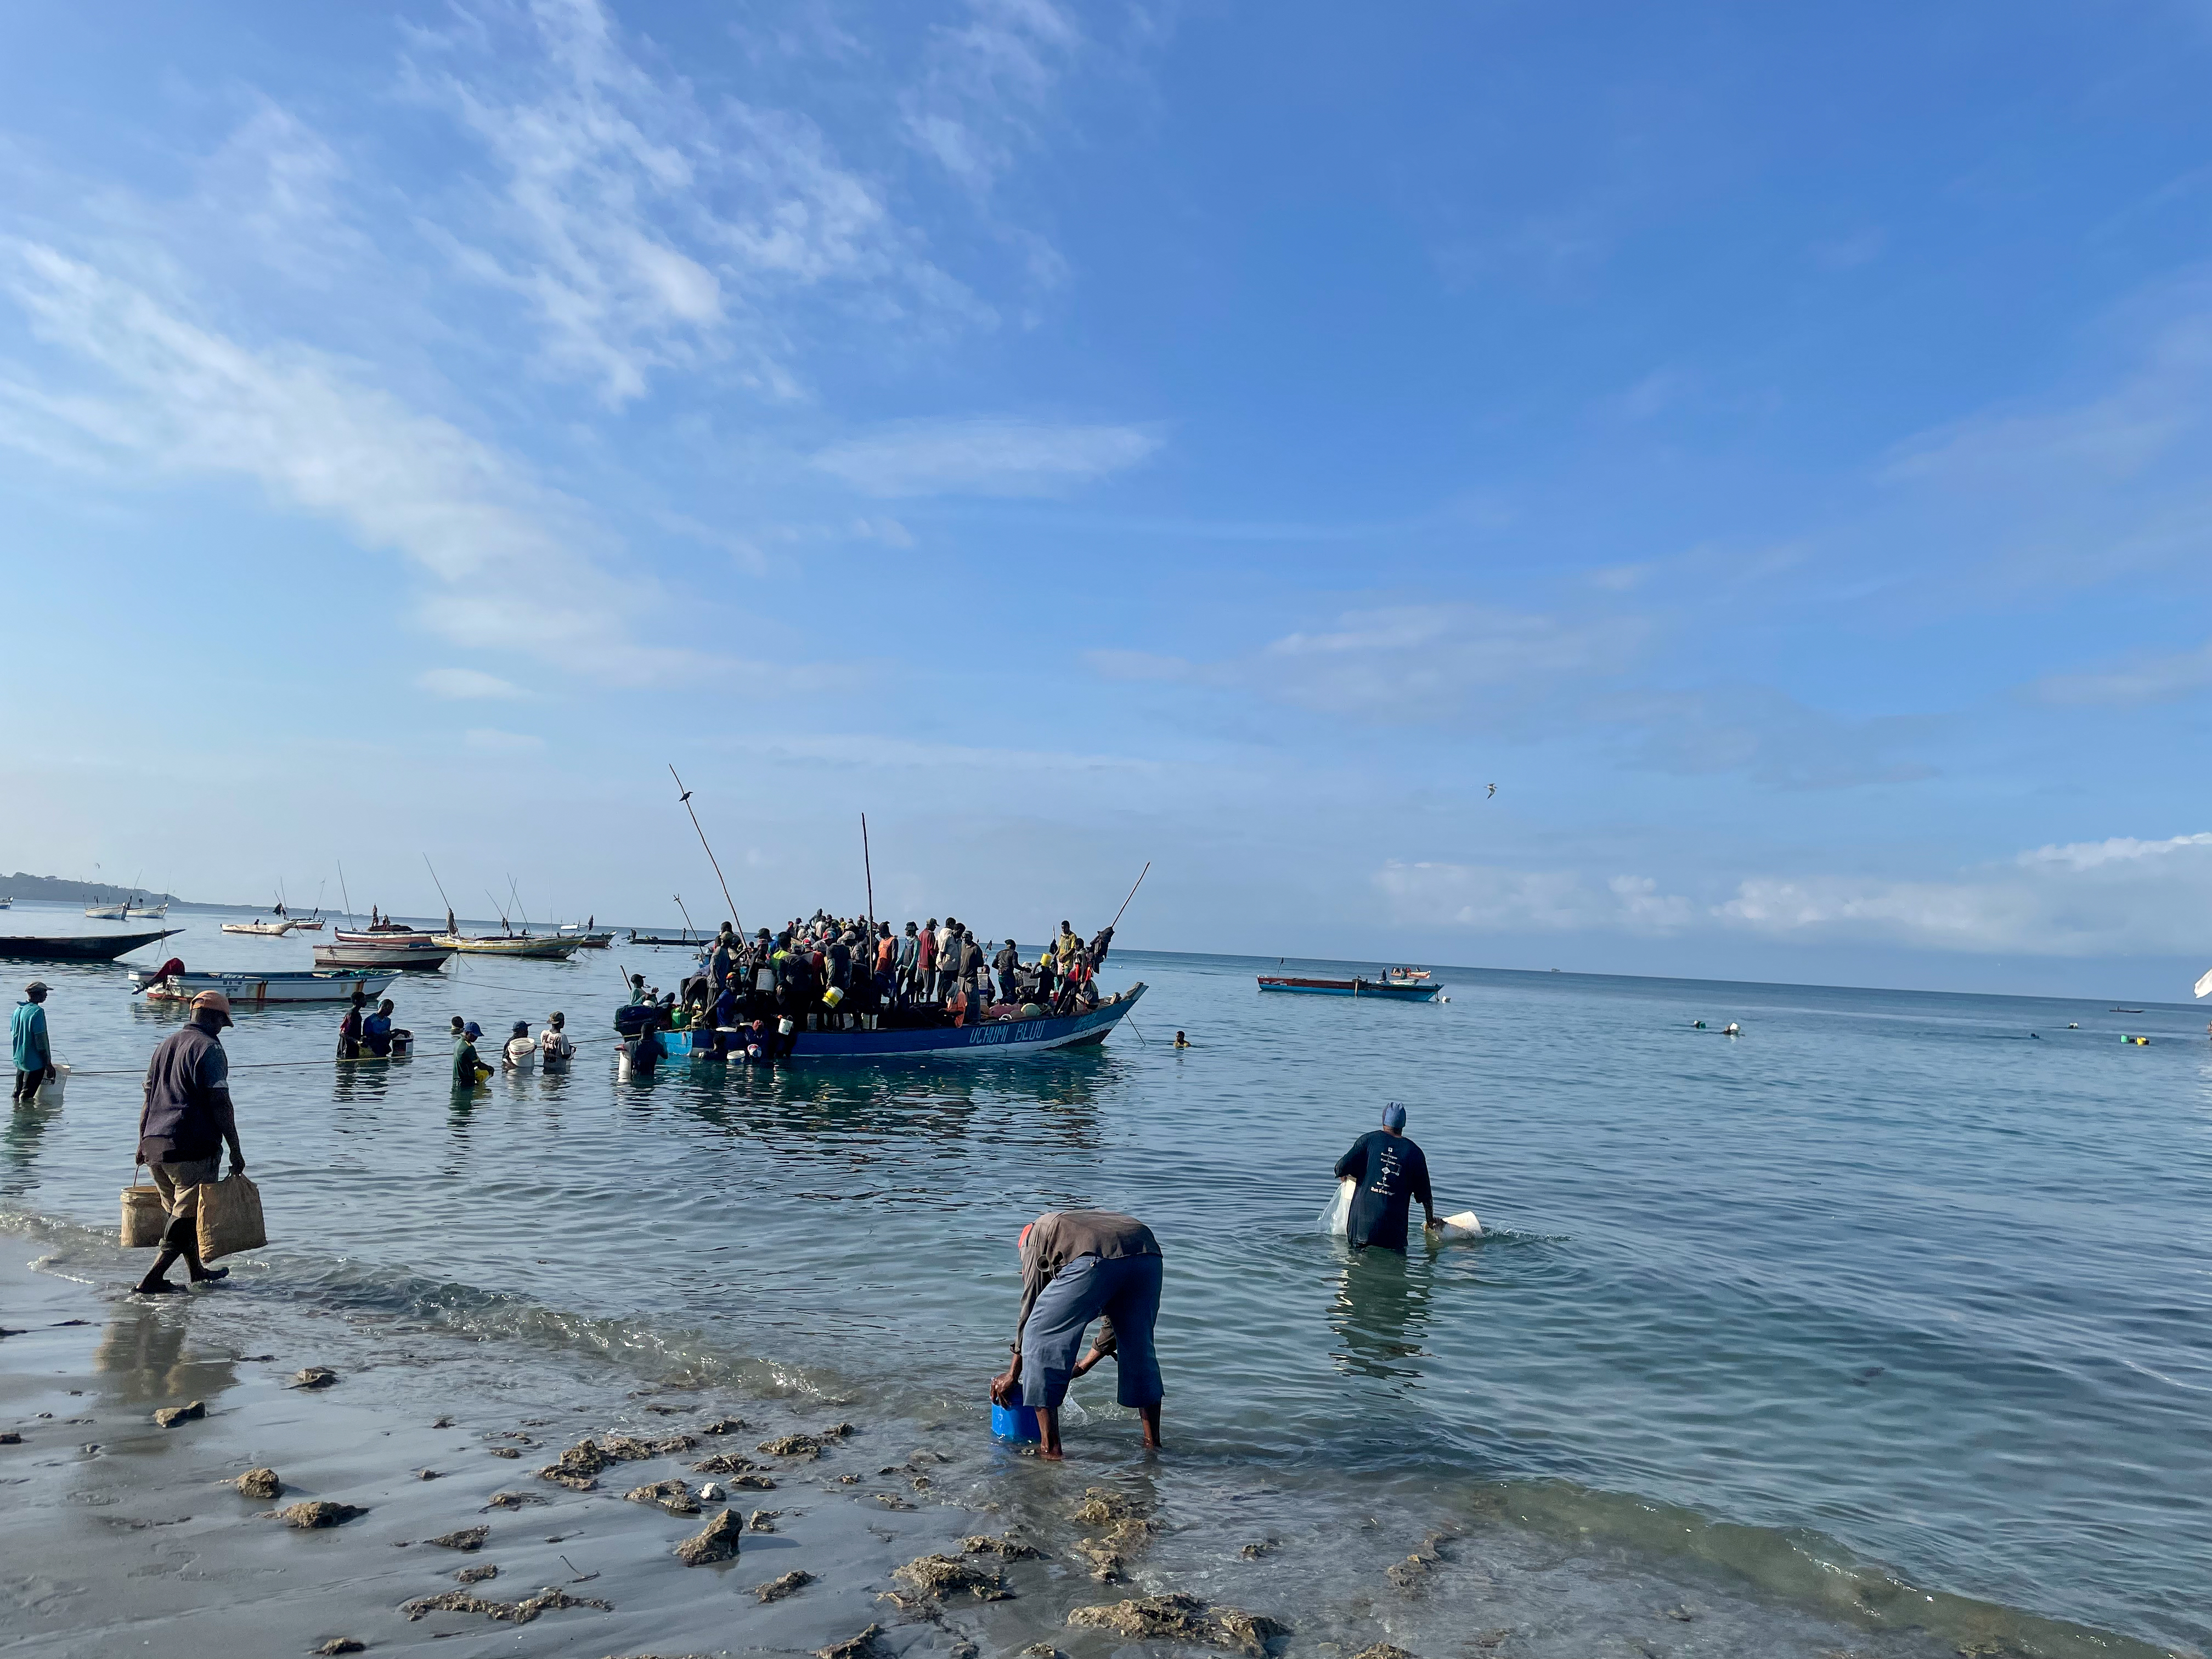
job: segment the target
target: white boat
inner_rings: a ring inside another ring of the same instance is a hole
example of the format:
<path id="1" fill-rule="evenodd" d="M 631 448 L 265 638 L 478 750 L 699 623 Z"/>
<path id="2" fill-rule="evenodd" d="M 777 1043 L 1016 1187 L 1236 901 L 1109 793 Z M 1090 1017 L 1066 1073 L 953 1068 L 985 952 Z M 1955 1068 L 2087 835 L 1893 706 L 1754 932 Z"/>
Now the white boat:
<path id="1" fill-rule="evenodd" d="M 167 907 L 167 900 L 158 905 L 132 905 L 126 908 L 125 915 L 130 918 L 165 919 Z"/>
<path id="2" fill-rule="evenodd" d="M 535 936 L 526 934 L 472 936 L 436 935 L 437 943 L 460 952 L 522 958 L 567 960 L 583 943 L 576 937 Z"/>
<path id="3" fill-rule="evenodd" d="M 321 932 L 325 927 L 325 921 L 318 916 L 303 920 L 293 919 L 290 925 L 295 931 L 311 932 Z"/>
<path id="4" fill-rule="evenodd" d="M 228 922 L 221 924 L 220 931 L 226 933 L 283 937 L 290 932 L 294 924 L 288 921 L 254 922 Z"/>
<path id="5" fill-rule="evenodd" d="M 366 937 L 339 933 L 333 942 L 313 945 L 314 965 L 322 969 L 384 968 L 435 971 L 454 953 L 430 935 Z"/>
<path id="6" fill-rule="evenodd" d="M 106 905 L 86 905 L 84 914 L 88 918 L 107 920 L 124 920 L 127 916 L 130 908 L 127 902 Z"/>
<path id="7" fill-rule="evenodd" d="M 319 1003 L 347 1002 L 356 989 L 374 1000 L 398 976 L 392 972 L 318 969 L 264 973 L 182 972 L 162 975 L 153 970 L 131 969 L 129 978 L 152 1000 L 168 1001 L 187 1000 L 204 991 L 221 992 L 235 1004 Z"/>

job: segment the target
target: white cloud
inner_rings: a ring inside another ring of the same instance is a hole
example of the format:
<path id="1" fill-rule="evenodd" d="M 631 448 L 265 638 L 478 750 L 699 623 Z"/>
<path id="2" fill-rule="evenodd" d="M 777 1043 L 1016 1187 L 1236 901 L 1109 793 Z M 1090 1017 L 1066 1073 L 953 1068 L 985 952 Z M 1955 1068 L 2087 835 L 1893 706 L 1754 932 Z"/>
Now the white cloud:
<path id="1" fill-rule="evenodd" d="M 2034 683 L 2030 691 L 2042 701 L 2056 705 L 2124 708 L 2178 701 L 2212 685 L 2212 641 L 2195 650 L 2176 653 L 2138 657 L 2130 663 L 2103 672 L 2049 676 Z"/>
<path id="2" fill-rule="evenodd" d="M 501 177 L 496 185 L 445 210 L 438 229 L 464 273 L 519 295 L 529 305 L 554 371 L 590 381 L 612 406 L 643 395 L 656 368 L 690 368 L 734 351 L 744 378 L 775 397 L 795 396 L 801 316 L 784 302 L 799 295 L 837 295 L 870 320 L 914 328 L 925 319 L 988 322 L 990 312 L 921 255 L 920 236 L 896 222 L 877 185 L 846 166 L 806 116 L 726 100 L 704 108 L 681 76 L 645 68 L 597 0 L 540 0 L 527 9 L 493 8 L 446 33 L 418 31 L 410 84 L 481 143 Z"/>
<path id="3" fill-rule="evenodd" d="M 1617 675 L 1635 654 L 1648 629 L 1639 617 L 1603 617 L 1583 622 L 1462 603 L 1389 607 L 1346 613 L 1333 630 L 1293 633 L 1272 642 L 1246 670 L 1247 677 L 1287 701 L 1317 708 L 1402 717 L 1410 711 L 1451 712 L 1475 697 L 1523 694 L 1536 687 Z"/>
<path id="4" fill-rule="evenodd" d="M 426 671 L 416 678 L 417 685 L 432 695 L 450 700 L 514 699 L 525 696 L 521 689 L 508 681 L 480 671 L 465 668 L 441 668 Z"/>
<path id="5" fill-rule="evenodd" d="M 53 394 L 26 380 L 0 375 L 0 439 L 125 470 L 237 477 L 256 482 L 279 506 L 334 521 L 365 547 L 399 552 L 437 585 L 419 614 L 424 629 L 462 646 L 545 657 L 574 671 L 633 684 L 698 671 L 696 656 L 637 643 L 627 628 L 651 596 L 639 580 L 617 581 L 594 561 L 614 549 L 574 503 L 536 484 L 496 451 L 445 421 L 414 412 L 385 392 L 357 384 L 337 364 L 295 345 L 256 349 L 184 319 L 131 284 L 39 243 L 0 240 L 0 289 L 18 301 L 38 338 L 104 373 L 116 395 Z"/>
<path id="6" fill-rule="evenodd" d="M 1158 448 L 1160 440 L 1150 431 L 1128 426 L 1055 424 L 1006 419 L 908 422 L 830 446 L 813 456 L 811 464 L 870 495 L 888 497 L 948 495 L 1030 496 L 1054 495 L 1136 465 Z"/>
<path id="7" fill-rule="evenodd" d="M 965 22 L 934 28 L 920 80 L 901 98 L 900 107 L 908 141 L 964 185 L 981 194 L 1013 165 L 1015 149 L 1031 137 L 1031 121 L 1048 106 L 1057 82 L 1085 41 L 1070 14 L 1048 0 L 969 0 Z"/>
<path id="8" fill-rule="evenodd" d="M 1601 879 L 1572 870 L 1527 870 L 1436 862 L 1386 864 L 1374 878 L 1395 921 L 1404 925 L 1462 927 L 1495 932 L 1748 933 L 1789 941 L 1878 943 L 1951 951 L 2045 957 L 2194 954 L 2209 951 L 2202 918 L 2212 906 L 2212 832 L 2151 841 L 2129 838 L 2043 847 L 1938 881 L 1829 875 L 1745 877 L 1728 895 L 1706 901 L 1663 891 L 1653 878 L 1624 875 Z"/>
<path id="9" fill-rule="evenodd" d="M 518 754 L 532 753 L 544 750 L 547 744 L 542 737 L 485 727 L 471 729 L 465 734 L 465 742 L 469 748 L 484 752 L 496 754 Z"/>

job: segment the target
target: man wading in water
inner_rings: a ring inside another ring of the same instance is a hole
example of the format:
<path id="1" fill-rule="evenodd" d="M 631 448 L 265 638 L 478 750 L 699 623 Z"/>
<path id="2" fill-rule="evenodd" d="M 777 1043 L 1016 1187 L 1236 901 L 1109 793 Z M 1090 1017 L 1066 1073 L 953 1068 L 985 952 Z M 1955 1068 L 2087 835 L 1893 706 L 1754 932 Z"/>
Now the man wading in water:
<path id="1" fill-rule="evenodd" d="M 1164 1388 L 1153 1342 L 1164 1273 L 1164 1260 L 1150 1228 L 1129 1216 L 1103 1211 L 1047 1212 L 1023 1229 L 1019 1239 L 1023 1291 L 1012 1364 L 990 1386 L 994 1403 L 1033 1407 L 1040 1418 L 1042 1457 L 1062 1458 L 1058 1416 L 1069 1382 L 1109 1352 L 1118 1359 L 1118 1402 L 1139 1412 L 1146 1448 L 1160 1449 L 1160 1410 Z M 1079 1366 L 1076 1358 L 1086 1328 L 1103 1314 L 1111 1328 Z"/>
<path id="2" fill-rule="evenodd" d="M 1351 1178 L 1358 1183 L 1348 1212 L 1346 1241 L 1353 1248 L 1376 1246 L 1403 1253 L 1407 1249 L 1410 1200 L 1418 1198 L 1426 1215 L 1425 1228 L 1436 1231 L 1441 1224 L 1435 1214 L 1425 1157 L 1421 1149 L 1402 1133 L 1407 1117 L 1404 1105 L 1393 1102 L 1384 1108 L 1382 1128 L 1364 1133 L 1337 1163 L 1334 1172 L 1340 1179 Z"/>
<path id="3" fill-rule="evenodd" d="M 227 1142 L 234 1176 L 246 1169 L 228 1085 L 228 1061 L 218 1032 L 232 1022 L 228 998 L 219 992 L 204 991 L 191 1000 L 192 1022 L 164 1040 L 152 1057 L 145 1083 L 137 1162 L 146 1163 L 171 1218 L 159 1255 L 135 1291 L 143 1294 L 181 1293 L 185 1288 L 167 1281 L 166 1272 L 181 1255 L 195 1284 L 224 1279 L 228 1269 L 204 1267 L 198 1254 L 197 1227 L 199 1187 L 216 1182 L 220 1152 Z"/>

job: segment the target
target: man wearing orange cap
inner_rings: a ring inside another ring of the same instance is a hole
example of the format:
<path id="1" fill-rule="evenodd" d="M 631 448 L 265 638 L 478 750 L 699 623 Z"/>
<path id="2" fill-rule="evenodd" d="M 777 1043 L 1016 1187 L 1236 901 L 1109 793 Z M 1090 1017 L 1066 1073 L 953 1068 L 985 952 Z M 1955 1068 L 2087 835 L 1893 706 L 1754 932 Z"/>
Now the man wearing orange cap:
<path id="1" fill-rule="evenodd" d="M 220 1153 L 227 1143 L 234 1176 L 246 1168 L 228 1085 L 228 1061 L 218 1033 L 232 1023 L 228 1000 L 219 992 L 203 991 L 191 1000 L 191 1022 L 163 1041 L 152 1058 L 146 1078 L 137 1161 L 147 1164 L 171 1218 L 156 1261 L 135 1289 L 143 1294 L 179 1293 L 184 1289 L 167 1280 L 166 1271 L 181 1256 L 194 1284 L 223 1279 L 228 1269 L 206 1267 L 200 1260 L 197 1243 L 198 1187 L 216 1181 Z"/>
<path id="2" fill-rule="evenodd" d="M 1069 1382 L 1109 1353 L 1118 1361 L 1118 1403 L 1139 1411 L 1146 1448 L 1158 1449 L 1164 1387 L 1154 1347 L 1154 1332 L 1163 1283 L 1164 1261 L 1150 1228 L 1128 1215 L 1101 1211 L 1046 1212 L 1021 1231 L 1018 1245 L 1024 1286 L 1012 1364 L 992 1382 L 991 1397 L 998 1404 L 1030 1406 L 1038 1411 L 1042 1456 L 1057 1460 L 1062 1455 L 1057 1417 Z M 1110 1332 L 1082 1362 L 1076 1360 L 1084 1333 L 1102 1315 Z"/>

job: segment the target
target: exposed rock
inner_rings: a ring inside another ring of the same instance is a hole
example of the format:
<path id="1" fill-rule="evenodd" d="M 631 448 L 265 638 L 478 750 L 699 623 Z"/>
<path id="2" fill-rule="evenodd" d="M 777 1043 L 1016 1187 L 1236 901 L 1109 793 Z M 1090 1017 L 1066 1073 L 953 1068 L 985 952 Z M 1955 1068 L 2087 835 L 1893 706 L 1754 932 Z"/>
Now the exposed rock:
<path id="1" fill-rule="evenodd" d="M 434 1429 L 446 1429 L 454 1425 L 455 1420 L 451 1415 L 442 1415 L 434 1419 L 431 1426 Z"/>
<path id="2" fill-rule="evenodd" d="M 936 1599 L 964 1591 L 984 1600 L 1009 1600 L 1012 1593 L 1006 1589 L 996 1574 L 986 1571 L 959 1558 L 939 1554 L 921 1556 L 895 1570 L 893 1578 L 908 1584 L 925 1596 Z"/>
<path id="3" fill-rule="evenodd" d="M 1271 1535 L 1267 1539 L 1244 1545 L 1239 1552 L 1241 1559 L 1255 1560 L 1262 1558 L 1279 1547 L 1280 1540 Z"/>
<path id="4" fill-rule="evenodd" d="M 829 1428 L 817 1431 L 817 1438 L 823 1441 L 843 1439 L 857 1432 L 856 1426 L 848 1422 L 842 1422 Z"/>
<path id="5" fill-rule="evenodd" d="M 695 1449 L 698 1443 L 691 1435 L 680 1433 L 660 1438 L 650 1443 L 653 1454 L 660 1455 L 670 1455 Z"/>
<path id="6" fill-rule="evenodd" d="M 484 1524 L 458 1530 L 425 1540 L 432 1545 L 463 1552 L 473 1552 L 482 1547 L 489 1536 L 489 1527 Z"/>
<path id="7" fill-rule="evenodd" d="M 820 1455 L 822 1449 L 821 1442 L 811 1435 L 793 1434 L 763 1441 L 757 1447 L 757 1451 L 779 1456 L 813 1459 Z"/>
<path id="8" fill-rule="evenodd" d="M 995 1536 L 981 1534 L 963 1537 L 961 1542 L 963 1552 L 971 1554 L 992 1553 L 1006 1559 L 1041 1558 L 1042 1551 L 1010 1532 L 1006 1532 Z"/>
<path id="9" fill-rule="evenodd" d="M 276 1516 L 290 1527 L 301 1529 L 317 1529 L 341 1525 L 368 1512 L 366 1508 L 324 1500 L 313 1500 L 297 1503 L 278 1512 Z"/>
<path id="10" fill-rule="evenodd" d="M 803 1570 L 794 1570 L 754 1588 L 754 1594 L 761 1602 L 773 1601 L 788 1596 L 813 1581 L 814 1575 Z"/>
<path id="11" fill-rule="evenodd" d="M 1686 1604 L 1680 1604 L 1663 1609 L 1664 1616 L 1683 1622 L 1693 1621 L 1698 1615 L 1696 1611 Z"/>
<path id="12" fill-rule="evenodd" d="M 727 1495 L 727 1490 L 720 1484 L 712 1481 L 702 1483 L 696 1495 L 702 1503 L 726 1501 Z"/>
<path id="13" fill-rule="evenodd" d="M 848 1485 L 857 1484 L 862 1477 L 856 1473 L 846 1473 L 836 1477 L 837 1483 Z"/>
<path id="14" fill-rule="evenodd" d="M 1146 1513 L 1144 1507 L 1130 1498 L 1106 1488 L 1086 1487 L 1085 1499 L 1072 1513 L 1072 1518 L 1083 1525 L 1104 1526 L 1123 1519 L 1139 1516 Z"/>
<path id="15" fill-rule="evenodd" d="M 612 1603 L 595 1598 L 574 1597 L 556 1588 L 548 1587 L 520 1602 L 511 1603 L 486 1600 L 462 1589 L 402 1603 L 399 1611 L 412 1622 L 434 1611 L 481 1613 L 495 1620 L 522 1624 L 529 1623 L 544 1612 L 567 1607 L 584 1607 L 610 1612 L 614 1610 Z"/>
<path id="16" fill-rule="evenodd" d="M 263 1500 L 272 1500 L 280 1496 L 283 1487 L 280 1478 L 273 1468 L 263 1467 L 250 1469 L 235 1479 L 234 1484 L 238 1491 L 246 1497 Z"/>
<path id="17" fill-rule="evenodd" d="M 1197 1598 L 1177 1592 L 1128 1600 L 1115 1604 L 1076 1608 L 1067 1615 L 1070 1626 L 1103 1628 L 1137 1640 L 1164 1640 L 1197 1643 L 1237 1650 L 1254 1659 L 1265 1656 L 1267 1642 L 1287 1633 L 1287 1627 L 1273 1620 L 1235 1608 L 1211 1609 Z"/>
<path id="18" fill-rule="evenodd" d="M 658 1455 L 659 1449 L 653 1443 L 641 1441 L 626 1434 L 617 1432 L 607 1436 L 598 1449 L 607 1464 L 616 1462 L 643 1461 Z"/>
<path id="19" fill-rule="evenodd" d="M 311 1650 L 316 1656 L 335 1656 L 366 1651 L 366 1644 L 357 1639 L 348 1638 L 333 1638 Z"/>
<path id="20" fill-rule="evenodd" d="M 543 1504 L 548 1502 L 542 1495 L 526 1491 L 501 1491 L 492 1495 L 485 1507 L 513 1510 L 531 1504 Z"/>
<path id="21" fill-rule="evenodd" d="M 204 1402 L 194 1401 L 184 1406 L 160 1408 L 153 1413 L 153 1419 L 157 1425 L 166 1429 L 173 1427 L 182 1423 L 203 1419 L 206 1413 Z"/>
<path id="22" fill-rule="evenodd" d="M 716 1436 L 744 1431 L 749 1426 L 743 1419 L 732 1417 L 725 1417 L 702 1426 L 699 1432 L 703 1434 Z"/>
<path id="23" fill-rule="evenodd" d="M 917 1492 L 926 1492 L 933 1488 L 933 1483 L 928 1475 L 916 1474 L 910 1478 L 909 1484 L 911 1489 Z"/>
<path id="24" fill-rule="evenodd" d="M 1022 1650 L 1028 1659 L 1057 1659 L 1059 1650 L 1049 1643 L 1040 1642 L 1030 1644 Z"/>
<path id="25" fill-rule="evenodd" d="M 1416 1659 L 1408 1650 L 1391 1644 L 1378 1643 L 1367 1647 L 1353 1656 L 1353 1659 Z"/>
<path id="26" fill-rule="evenodd" d="M 19 1432 L 12 1431 L 0 1431 L 0 1444 L 14 1445 L 23 1443 L 22 1437 Z"/>
<path id="27" fill-rule="evenodd" d="M 887 1509 L 897 1510 L 911 1510 L 915 1507 L 898 1494 L 877 1493 L 872 1495 L 874 1499 Z"/>
<path id="28" fill-rule="evenodd" d="M 862 1632 L 843 1642 L 816 1650 L 815 1659 L 867 1659 L 876 1650 L 878 1640 L 882 1632 L 879 1626 L 871 1622 Z"/>
<path id="29" fill-rule="evenodd" d="M 318 1389 L 331 1386 L 338 1380 L 338 1374 L 329 1368 L 319 1366 L 310 1366 L 295 1372 L 284 1386 L 296 1389 Z"/>
<path id="30" fill-rule="evenodd" d="M 753 1473 L 734 1474 L 728 1482 L 730 1488 L 763 1491 L 776 1489 L 777 1482 L 770 1477 Z"/>
<path id="31" fill-rule="evenodd" d="M 442 1472 L 425 1468 L 416 1471 L 416 1477 L 419 1480 L 427 1481 L 442 1478 Z"/>
<path id="32" fill-rule="evenodd" d="M 765 1510 L 754 1510 L 747 1521 L 747 1530 L 757 1533 L 772 1534 L 776 1531 L 775 1522 L 780 1517 L 781 1512 Z"/>
<path id="33" fill-rule="evenodd" d="M 497 1565 L 487 1563 L 466 1567 L 456 1571 L 453 1575 L 459 1583 L 467 1584 L 484 1582 L 497 1577 L 500 1570 Z"/>
<path id="34" fill-rule="evenodd" d="M 521 1455 L 520 1449 L 503 1446 L 489 1448 L 491 1455 L 505 1459 L 519 1459 Z"/>
<path id="35" fill-rule="evenodd" d="M 738 1474 L 754 1467 L 752 1460 L 738 1454 L 716 1454 L 690 1466 L 694 1473 L 717 1474 Z"/>
<path id="36" fill-rule="evenodd" d="M 1147 1517 L 1127 1516 L 1113 1523 L 1103 1538 L 1077 1540 L 1071 1547 L 1071 1552 L 1089 1564 L 1093 1577 L 1103 1582 L 1116 1581 L 1130 1561 L 1145 1552 L 1156 1528 L 1156 1523 Z"/>
<path id="37" fill-rule="evenodd" d="M 598 1483 L 593 1476 L 572 1474 L 556 1465 L 541 1468 L 538 1473 L 538 1478 L 574 1491 L 586 1492 L 596 1490 Z"/>
<path id="38" fill-rule="evenodd" d="M 716 1516 L 700 1532 L 678 1544 L 675 1555 L 689 1567 L 738 1557 L 740 1551 L 740 1536 L 742 1529 L 734 1513 L 726 1510 Z"/>
<path id="39" fill-rule="evenodd" d="M 701 1507 L 684 1480 L 669 1479 L 634 1488 L 625 1494 L 627 1501 L 658 1505 L 671 1514 L 690 1515 L 700 1513 Z"/>

